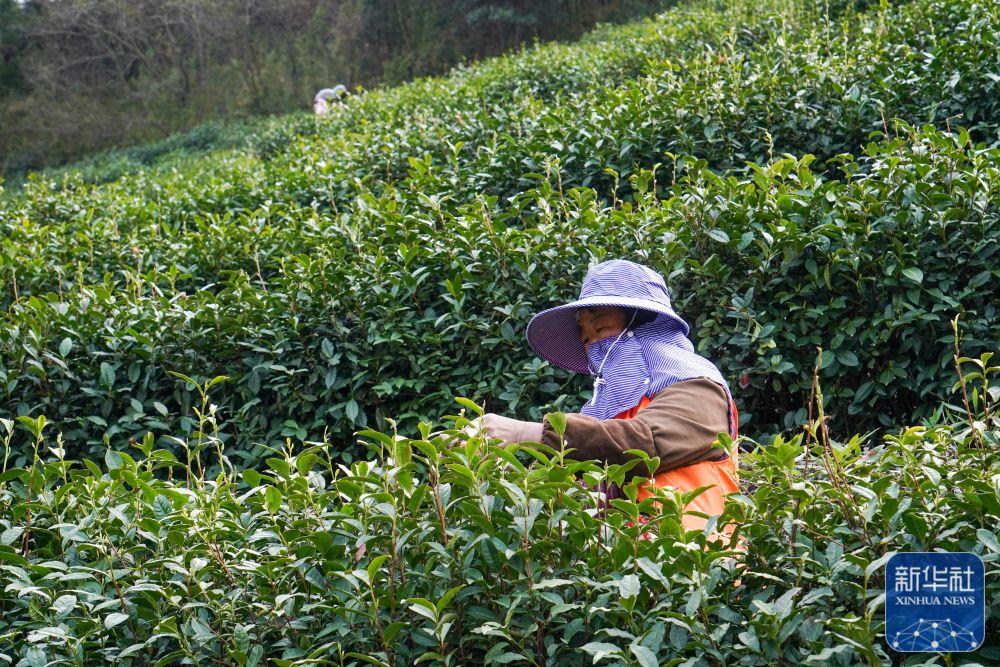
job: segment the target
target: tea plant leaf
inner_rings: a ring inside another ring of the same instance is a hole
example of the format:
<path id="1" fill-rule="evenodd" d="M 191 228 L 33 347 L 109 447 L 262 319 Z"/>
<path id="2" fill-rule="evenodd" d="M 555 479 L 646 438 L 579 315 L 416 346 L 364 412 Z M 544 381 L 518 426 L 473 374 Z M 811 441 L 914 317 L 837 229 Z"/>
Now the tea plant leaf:
<path id="1" fill-rule="evenodd" d="M 890 551 L 883 555 L 866 566 L 865 571 L 866 576 L 870 576 L 876 572 L 885 565 L 896 552 L 894 551 Z"/>
<path id="2" fill-rule="evenodd" d="M 351 423 L 356 423 L 360 410 L 359 406 L 356 400 L 352 399 L 346 403 L 345 408 L 345 413 L 348 419 Z"/>
<path id="3" fill-rule="evenodd" d="M 596 664 L 606 658 L 618 657 L 622 657 L 622 651 L 615 645 L 603 642 L 590 642 L 579 647 L 584 651 L 590 654 L 593 660 L 592 664 Z"/>
<path id="4" fill-rule="evenodd" d="M 995 553 L 1000 553 L 1000 544 L 995 533 L 983 528 L 979 528 L 976 532 L 979 542 Z"/>
<path id="5" fill-rule="evenodd" d="M 693 617 L 702 603 L 702 592 L 700 588 L 696 588 L 688 598 L 684 608 L 684 613 L 686 617 Z M 766 613 L 775 613 L 769 609 Z"/>
<path id="6" fill-rule="evenodd" d="M 625 576 L 618 582 L 619 594 L 624 598 L 628 598 L 635 597 L 641 591 L 641 586 L 638 577 L 630 574 Z"/>
<path id="7" fill-rule="evenodd" d="M 5 529 L 0 535 L 0 544 L 5 545 L 11 545 L 21 536 L 24 531 L 24 527 L 20 526 L 15 526 Z"/>
<path id="8" fill-rule="evenodd" d="M 664 575 L 660 567 L 645 557 L 641 557 L 637 560 L 637 564 L 642 571 L 650 577 L 657 581 L 665 586 L 670 586 L 670 582 Z"/>
<path id="9" fill-rule="evenodd" d="M 105 464 L 109 470 L 116 470 L 121 469 L 124 464 L 124 460 L 120 452 L 109 450 L 105 454 Z"/>
<path id="10" fill-rule="evenodd" d="M 71 594 L 67 594 L 58 597 L 52 604 L 52 609 L 56 614 L 58 616 L 64 616 L 69 614 L 73 610 L 77 603 L 77 597 Z"/>
<path id="11" fill-rule="evenodd" d="M 126 657 L 137 654 L 145 648 L 145 644 L 141 643 L 137 643 L 129 646 L 125 648 L 118 653 L 117 658 L 121 658 Z"/>
<path id="12" fill-rule="evenodd" d="M 708 236 L 713 239 L 721 243 L 729 243 L 730 239 L 729 235 L 724 231 L 720 229 L 716 228 L 708 231 Z"/>
<path id="13" fill-rule="evenodd" d="M 264 488 L 264 496 L 267 508 L 272 513 L 277 512 L 281 505 L 283 500 L 282 492 L 274 486 L 268 486 Z"/>
<path id="14" fill-rule="evenodd" d="M 459 585 L 448 590 L 439 600 L 435 608 L 437 616 L 440 616 L 449 605 L 456 595 L 466 587 L 465 585 Z"/>
<path id="15" fill-rule="evenodd" d="M 631 652 L 636 658 L 641 667 L 657 667 L 659 664 L 655 653 L 645 646 L 637 643 L 634 643 L 629 646 Z"/>
<path id="16" fill-rule="evenodd" d="M 105 628 L 110 629 L 128 620 L 128 615 L 118 612 L 114 612 L 105 617 L 104 622 Z"/>
<path id="17" fill-rule="evenodd" d="M 47 421 L 44 415 L 40 415 L 36 418 L 32 418 L 27 416 L 21 416 L 17 417 L 17 421 L 24 425 L 35 438 L 41 437 L 43 431 Z"/>
<path id="18" fill-rule="evenodd" d="M 116 373 L 114 367 L 110 364 L 106 362 L 101 362 L 100 367 L 100 378 L 102 386 L 107 389 L 111 389 L 114 385 L 116 377 Z"/>
<path id="19" fill-rule="evenodd" d="M 45 667 L 48 663 L 48 659 L 44 650 L 40 647 L 36 646 L 32 646 L 26 650 L 24 658 L 24 664 L 28 667 Z"/>
<path id="20" fill-rule="evenodd" d="M 478 405 L 473 401 L 470 400 L 463 397 L 455 397 L 455 401 L 462 405 L 465 408 L 469 410 L 477 415 L 483 415 L 485 411 Z"/>
<path id="21" fill-rule="evenodd" d="M 426 599 L 420 598 L 414 598 L 407 601 L 409 609 L 433 622 L 437 622 L 438 616 L 435 605 Z"/>
<path id="22" fill-rule="evenodd" d="M 560 438 L 564 436 L 567 424 L 567 419 L 564 413 L 558 412 L 554 412 L 545 414 L 545 420 L 551 425 L 553 429 Z"/>

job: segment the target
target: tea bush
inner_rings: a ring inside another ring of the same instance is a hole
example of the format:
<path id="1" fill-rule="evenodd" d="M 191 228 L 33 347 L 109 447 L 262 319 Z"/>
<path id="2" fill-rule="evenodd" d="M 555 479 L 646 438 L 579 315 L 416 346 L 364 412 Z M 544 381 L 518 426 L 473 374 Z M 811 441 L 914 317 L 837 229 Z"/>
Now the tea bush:
<path id="1" fill-rule="evenodd" d="M 311 113 L 291 114 L 276 118 L 262 117 L 246 120 L 213 121 L 154 143 L 98 153 L 69 168 L 50 169 L 36 177 L 57 182 L 77 171 L 84 182 L 101 183 L 119 179 L 133 170 L 172 162 L 196 152 L 245 146 L 265 158 L 281 153 L 295 138 L 339 131 L 382 120 L 387 112 L 402 117 L 414 112 L 433 113 L 454 104 L 460 98 L 467 109 L 487 100 L 495 105 L 527 94 L 546 99 L 564 93 L 633 77 L 641 72 L 649 59 L 675 53 L 677 43 L 686 48 L 699 44 L 708 47 L 720 36 L 717 24 L 751 17 L 746 7 L 736 7 L 734 13 L 722 2 L 703 2 L 692 11 L 686 9 L 673 14 L 670 21 L 639 21 L 624 25 L 604 25 L 571 44 L 550 43 L 523 49 L 510 55 L 487 59 L 471 67 L 459 65 L 448 78 L 430 77 L 387 89 L 353 92 L 346 107 L 334 107 L 329 117 L 319 120 Z"/>
<path id="2" fill-rule="evenodd" d="M 576 45 L 549 45 L 394 89 L 357 96 L 326 121 L 300 116 L 259 122 L 251 147 L 138 173 L 95 188 L 77 179 L 38 181 L 0 204 L 0 272 L 6 324 L 0 338 L 0 415 L 46 414 L 58 424 L 70 453 L 103 451 L 105 440 L 192 431 L 192 390 L 168 371 L 230 376 L 218 397 L 224 435 L 252 463 L 275 438 L 333 436 L 351 461 L 350 432 L 393 414 L 408 433 L 454 394 L 472 395 L 496 409 L 538 417 L 545 408 L 575 409 L 584 397 L 582 385 L 529 355 L 518 334 L 533 310 L 572 296 L 589 262 L 607 256 L 632 257 L 667 272 L 684 315 L 695 323 L 698 346 L 743 383 L 740 407 L 760 433 L 799 425 L 812 346 L 831 350 L 824 378 L 852 427 L 900 426 L 928 413 L 944 387 L 933 379 L 947 359 L 947 320 L 960 311 L 968 325 L 970 354 L 995 346 L 998 339 L 990 286 L 996 275 L 996 151 L 976 143 L 997 136 L 997 15 L 992 5 L 961 0 L 917 0 L 897 5 L 838 4 L 831 9 L 800 0 L 695 2 L 641 24 L 606 29 Z M 950 126 L 954 136 L 911 130 L 890 120 L 894 114 Z M 717 173 L 746 159 L 759 161 L 763 169 Z M 787 161 L 784 149 L 813 154 Z"/>
<path id="3" fill-rule="evenodd" d="M 178 133 L 160 141 L 124 148 L 109 149 L 88 157 L 70 166 L 46 170 L 41 177 L 9 172 L 8 179 L 9 187 L 16 189 L 24 185 L 26 180 L 42 178 L 56 182 L 67 180 L 98 184 L 110 182 L 132 174 L 141 169 L 160 168 L 180 163 L 188 159 L 228 149 L 242 147 L 259 124 L 267 125 L 267 120 L 230 120 L 225 122 L 209 121 L 186 132 Z"/>
<path id="4" fill-rule="evenodd" d="M 742 414 L 759 433 L 801 425 L 816 345 L 830 351 L 821 376 L 837 406 L 837 425 L 856 430 L 913 423 L 946 396 L 951 317 L 960 312 L 966 327 L 966 351 L 975 355 L 997 346 L 996 262 L 1000 229 L 996 199 L 1000 151 L 973 146 L 966 135 L 904 130 L 902 138 L 870 144 L 862 159 L 841 158 L 841 180 L 815 173 L 809 159 L 782 158 L 746 177 L 718 176 L 697 159 L 683 161 L 659 169 L 657 194 L 650 171 L 636 179 L 637 201 L 610 206 L 584 187 L 559 191 L 557 170 L 510 203 L 486 196 L 451 213 L 426 196 L 413 200 L 395 190 L 360 200 L 357 211 L 334 218 L 281 205 L 253 215 L 217 219 L 211 233 L 195 232 L 184 261 L 227 261 L 226 247 L 271 247 L 259 261 L 280 263 L 268 274 L 220 268 L 227 277 L 211 289 L 192 291 L 172 286 L 198 271 L 128 270 L 124 290 L 116 277 L 12 303 L 0 336 L 0 372 L 8 414 L 46 414 L 60 429 L 72 453 L 103 452 L 105 435 L 120 443 L 149 431 L 162 435 L 193 430 L 192 388 L 167 371 L 230 377 L 215 395 L 226 443 L 236 445 L 247 464 L 259 459 L 276 437 L 319 438 L 328 431 L 350 461 L 350 432 L 391 415 L 410 434 L 418 418 L 434 416 L 455 393 L 473 396 L 497 410 L 539 418 L 542 409 L 575 409 L 587 398 L 584 384 L 532 356 L 520 333 L 532 311 L 574 297 L 589 263 L 617 255 L 648 263 L 668 276 L 680 312 L 693 324 L 693 338 L 733 381 Z M 65 252 L 86 255 L 86 231 L 77 248 Z"/>
<path id="5" fill-rule="evenodd" d="M 0 193 L 0 437 L 0 664 L 383 664 L 919 664 L 961 663 L 954 655 L 901 659 L 884 648 L 882 565 L 897 551 L 973 551 L 987 562 L 987 646 L 968 659 L 998 662 L 1000 479 L 997 369 L 988 352 L 1000 348 L 995 284 L 1000 276 L 1000 70 L 997 5 L 963 0 L 816 3 L 810 0 L 700 0 L 639 24 L 604 29 L 574 45 L 546 45 L 435 78 L 353 97 L 323 121 L 302 114 L 211 131 L 84 165 L 73 175 L 36 177 L 19 192 Z M 613 257 L 633 259 L 663 272 L 696 344 L 730 379 L 749 441 L 719 443 L 740 454 L 744 489 L 706 531 L 683 532 L 678 516 L 685 499 L 661 493 L 662 509 L 628 499 L 606 504 L 579 482 L 623 478 L 626 469 L 574 462 L 545 447 L 502 448 L 467 429 L 466 416 L 440 417 L 454 403 L 528 418 L 577 409 L 589 395 L 584 382 L 531 355 L 521 333 L 533 311 L 574 298 L 589 265 Z M 627 522 L 652 513 L 651 540 Z M 734 527 L 738 542 L 718 539 L 712 528 Z"/>
<path id="6" fill-rule="evenodd" d="M 214 432 L 215 418 L 206 411 L 182 461 L 144 438 L 139 459 L 109 449 L 103 463 L 68 460 L 43 418 L 5 422 L 7 446 L 28 446 L 34 453 L 29 465 L 0 473 L 0 661 L 22 664 L 117 662 L 123 664 L 313 664 L 317 660 L 339 664 L 678 664 L 890 664 L 884 645 L 883 565 L 896 551 L 968 551 L 981 555 L 991 573 L 1000 555 L 996 532 L 1000 519 L 1000 418 L 983 400 L 1000 372 L 984 358 L 964 361 L 973 420 L 944 405 L 930 422 L 869 442 L 861 435 L 839 442 L 828 439 L 821 411 L 806 432 L 740 453 L 747 493 L 732 497 L 724 514 L 700 532 L 681 528 L 679 492 L 658 491 L 662 507 L 643 528 L 626 523 L 653 509 L 654 498 L 636 504 L 634 484 L 610 507 L 596 504 L 598 495 L 575 481 L 622 480 L 627 467 L 572 461 L 544 446 L 505 447 L 464 431 L 470 422 L 461 415 L 437 426 L 422 421 L 417 438 L 364 430 L 374 457 L 347 467 L 334 461 L 328 442 L 316 442 L 274 453 L 262 471 L 232 469 Z M 1000 581 L 987 576 L 987 646 L 974 655 L 983 661 L 999 660 Z M 941 664 L 926 654 L 904 664 Z M 215 458 L 220 474 L 206 477 L 207 462 Z M 732 539 L 712 531 L 733 523 Z"/>
<path id="7" fill-rule="evenodd" d="M 604 169 L 616 170 L 622 190 L 629 187 L 628 175 L 669 159 L 666 151 L 708 159 L 712 167 L 742 167 L 744 160 L 766 161 L 785 152 L 828 158 L 842 152 L 858 153 L 871 130 L 887 131 L 892 116 L 939 123 L 956 114 L 976 139 L 997 140 L 997 18 L 979 3 L 925 0 L 845 20 L 843 52 L 830 52 L 832 24 L 818 18 L 812 3 L 777 0 L 767 3 L 728 3 L 724 14 L 705 2 L 664 19 L 625 44 L 631 59 L 646 63 L 636 79 L 610 55 L 605 42 L 531 52 L 532 57 L 503 59 L 473 76 L 430 80 L 381 95 L 364 96 L 343 107 L 327 124 L 296 116 L 274 126 L 292 145 L 286 152 L 277 151 L 275 137 L 261 137 L 263 160 L 255 154 L 205 160 L 178 173 L 128 179 L 101 189 L 67 183 L 64 197 L 46 180 L 32 186 L 18 203 L 2 211 L 10 242 L 2 254 L 25 265 L 17 287 L 20 294 L 41 294 L 78 279 L 89 284 L 134 265 L 133 246 L 144 252 L 144 267 L 180 264 L 196 277 L 183 288 L 202 289 L 223 279 L 226 268 L 255 272 L 255 253 L 227 247 L 228 263 L 180 261 L 179 254 L 198 256 L 199 236 L 210 233 L 220 217 L 268 217 L 277 204 L 292 207 L 296 216 L 334 217 L 352 211 L 368 194 L 379 198 L 388 185 L 413 200 L 425 193 L 452 210 L 486 192 L 504 199 L 536 184 L 536 175 L 558 158 L 563 185 L 595 185 L 601 197 L 610 200 L 614 180 Z M 51 240 L 75 235 L 81 227 L 91 230 L 86 259 L 69 272 L 64 249 Z M 565 90 L 553 100 L 530 87 L 548 71 L 566 73 Z M 263 273 L 276 269 L 264 246 Z M 619 86 L 600 85 L 617 76 L 625 77 Z M 290 140 L 308 127 L 311 136 Z"/>

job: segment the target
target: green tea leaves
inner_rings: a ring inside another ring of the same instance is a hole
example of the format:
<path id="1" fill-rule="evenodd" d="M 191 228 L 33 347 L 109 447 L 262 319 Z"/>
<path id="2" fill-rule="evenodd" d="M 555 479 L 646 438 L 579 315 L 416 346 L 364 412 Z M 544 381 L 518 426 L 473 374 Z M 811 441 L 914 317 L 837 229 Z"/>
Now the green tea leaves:
<path id="1" fill-rule="evenodd" d="M 281 505 L 283 499 L 280 490 L 272 486 L 268 486 L 264 488 L 264 496 L 267 509 L 272 513 L 277 512 Z"/>
<path id="2" fill-rule="evenodd" d="M 114 612 L 105 617 L 104 623 L 105 628 L 111 629 L 128 620 L 129 616 L 119 612 Z"/>

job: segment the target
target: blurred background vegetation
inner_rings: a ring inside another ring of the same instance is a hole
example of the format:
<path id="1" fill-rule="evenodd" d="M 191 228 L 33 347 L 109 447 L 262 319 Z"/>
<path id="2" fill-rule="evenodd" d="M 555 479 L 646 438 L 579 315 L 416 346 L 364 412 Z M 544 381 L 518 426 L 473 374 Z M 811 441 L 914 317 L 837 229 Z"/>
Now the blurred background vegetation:
<path id="1" fill-rule="evenodd" d="M 442 72 L 453 66 L 504 52 L 533 41 L 574 38 L 600 22 L 619 22 L 673 5 L 673 0 L 425 0 L 421 2 L 402 0 L 0 0 L 0 176 L 17 177 L 30 170 L 62 164 L 101 149 L 153 141 L 212 120 L 281 113 L 308 108 L 317 89 L 344 83 L 349 89 L 392 83 Z"/>

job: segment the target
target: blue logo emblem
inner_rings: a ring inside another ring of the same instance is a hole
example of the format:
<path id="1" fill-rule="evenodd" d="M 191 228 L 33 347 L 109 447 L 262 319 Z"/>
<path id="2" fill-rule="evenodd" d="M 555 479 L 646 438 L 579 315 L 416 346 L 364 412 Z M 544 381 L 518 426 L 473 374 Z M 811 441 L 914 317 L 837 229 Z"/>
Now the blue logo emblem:
<path id="1" fill-rule="evenodd" d="M 985 639 L 985 586 L 984 565 L 979 556 L 969 553 L 914 552 L 895 554 L 886 565 L 886 640 L 892 649 L 902 652 L 967 652 L 977 650 Z"/>

